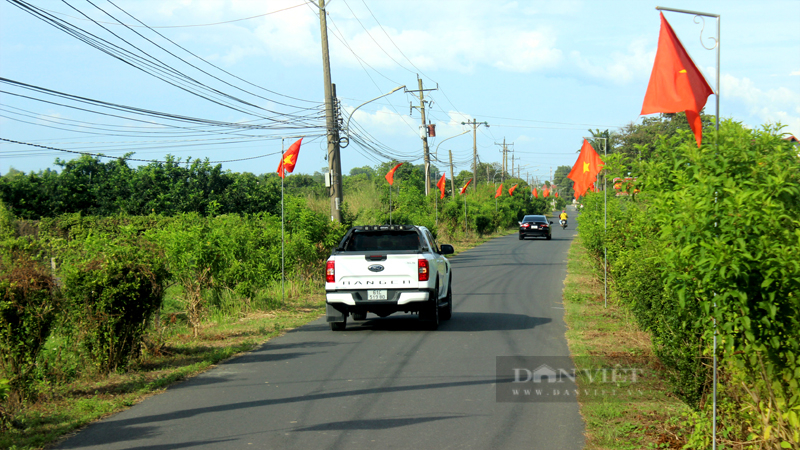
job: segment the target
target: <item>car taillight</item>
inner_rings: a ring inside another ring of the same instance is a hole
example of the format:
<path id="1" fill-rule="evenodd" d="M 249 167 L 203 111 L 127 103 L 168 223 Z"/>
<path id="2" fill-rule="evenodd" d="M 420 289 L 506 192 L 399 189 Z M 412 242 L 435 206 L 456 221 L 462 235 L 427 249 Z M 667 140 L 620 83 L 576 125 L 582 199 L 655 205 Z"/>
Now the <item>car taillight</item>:
<path id="1" fill-rule="evenodd" d="M 335 282 L 335 262 L 333 261 L 327 261 L 326 266 L 326 282 L 332 283 Z"/>
<path id="2" fill-rule="evenodd" d="M 429 267 L 427 259 L 418 259 L 418 281 L 429 281 Z"/>
<path id="3" fill-rule="evenodd" d="M 525 228 L 529 228 L 530 226 L 530 224 L 526 223 L 522 224 L 522 227 Z"/>

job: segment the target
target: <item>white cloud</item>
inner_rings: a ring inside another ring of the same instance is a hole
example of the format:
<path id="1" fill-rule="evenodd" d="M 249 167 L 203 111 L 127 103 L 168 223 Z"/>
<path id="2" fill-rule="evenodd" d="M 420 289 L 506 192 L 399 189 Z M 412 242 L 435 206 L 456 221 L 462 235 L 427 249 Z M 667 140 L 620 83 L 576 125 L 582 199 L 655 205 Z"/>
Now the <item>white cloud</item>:
<path id="1" fill-rule="evenodd" d="M 332 62 L 350 67 L 361 67 L 353 52 L 374 69 L 398 69 L 398 63 L 412 72 L 442 69 L 470 72 L 478 66 L 492 67 L 511 72 L 530 72 L 557 67 L 563 59 L 562 51 L 556 47 L 556 31 L 542 24 L 541 14 L 567 14 L 560 6 L 555 12 L 543 4 L 536 8 L 545 11 L 532 11 L 526 2 L 510 2 L 502 3 L 476 1 L 457 5 L 448 2 L 418 3 L 406 4 L 406 9 L 424 8 L 425 13 L 420 22 L 416 13 L 398 10 L 393 3 L 371 2 L 371 11 L 381 22 L 382 28 L 376 24 L 368 10 L 359 2 L 333 4 L 328 13 L 328 39 Z M 316 7 L 301 0 L 271 0 L 267 3 L 244 0 L 165 0 L 156 3 L 147 1 L 134 2 L 126 7 L 150 25 L 212 23 L 275 12 L 258 18 L 212 27 L 186 28 L 185 40 L 210 40 L 219 46 L 215 56 L 224 63 L 232 64 L 247 56 L 261 53 L 260 48 L 283 64 L 318 64 L 320 57 L 320 30 Z M 574 10 L 580 2 L 567 2 L 567 10 Z M 404 23 L 403 28 L 391 25 L 396 23 Z M 342 37 L 350 49 L 341 42 Z"/>
<path id="2" fill-rule="evenodd" d="M 756 117 L 761 121 L 774 123 L 779 122 L 788 126 L 783 130 L 796 135 L 800 135 L 800 97 L 800 93 L 784 87 L 764 91 L 760 89 L 748 78 L 737 78 L 728 74 L 723 74 L 721 78 L 721 99 L 726 102 L 732 99 L 736 102 L 740 102 L 746 107 L 750 114 Z"/>
<path id="3" fill-rule="evenodd" d="M 800 70 L 796 70 L 798 71 L 794 71 L 789 74 L 792 76 L 800 76 Z"/>
<path id="4" fill-rule="evenodd" d="M 647 40 L 640 39 L 632 42 L 628 47 L 627 53 L 614 52 L 604 61 L 599 61 L 595 58 L 584 57 L 577 51 L 570 52 L 570 56 L 574 63 L 587 74 L 593 77 L 605 79 L 618 84 L 625 84 L 634 79 L 649 75 L 655 58 L 655 50 L 647 50 Z"/>
<path id="5" fill-rule="evenodd" d="M 352 128 L 357 124 L 371 134 L 379 133 L 383 133 L 391 135 L 419 135 L 418 128 L 419 122 L 413 118 L 407 115 L 403 115 L 384 107 L 373 113 L 360 109 L 356 111 L 349 125 Z M 353 106 L 344 106 L 347 118 L 351 114 L 354 108 Z"/>

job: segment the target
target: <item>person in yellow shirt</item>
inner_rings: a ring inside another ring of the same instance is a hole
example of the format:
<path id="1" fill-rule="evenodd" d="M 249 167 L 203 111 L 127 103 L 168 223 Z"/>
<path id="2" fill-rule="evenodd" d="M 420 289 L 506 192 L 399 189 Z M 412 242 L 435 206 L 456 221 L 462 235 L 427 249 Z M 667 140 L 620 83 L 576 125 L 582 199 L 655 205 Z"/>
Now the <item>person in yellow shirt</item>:
<path id="1" fill-rule="evenodd" d="M 566 227 L 567 223 L 568 216 L 565 210 L 562 210 L 562 213 L 559 215 L 560 221 L 563 227 Z"/>

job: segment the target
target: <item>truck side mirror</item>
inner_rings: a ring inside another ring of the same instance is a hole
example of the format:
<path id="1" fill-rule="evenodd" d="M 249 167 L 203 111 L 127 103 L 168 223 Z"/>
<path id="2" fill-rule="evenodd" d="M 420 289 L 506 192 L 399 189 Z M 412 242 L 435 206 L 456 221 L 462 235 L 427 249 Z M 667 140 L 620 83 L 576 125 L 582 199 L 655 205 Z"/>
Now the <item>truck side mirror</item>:
<path id="1" fill-rule="evenodd" d="M 454 253 L 454 249 L 452 245 L 447 244 L 443 244 L 441 245 L 440 246 L 440 253 L 444 255 L 452 254 Z"/>

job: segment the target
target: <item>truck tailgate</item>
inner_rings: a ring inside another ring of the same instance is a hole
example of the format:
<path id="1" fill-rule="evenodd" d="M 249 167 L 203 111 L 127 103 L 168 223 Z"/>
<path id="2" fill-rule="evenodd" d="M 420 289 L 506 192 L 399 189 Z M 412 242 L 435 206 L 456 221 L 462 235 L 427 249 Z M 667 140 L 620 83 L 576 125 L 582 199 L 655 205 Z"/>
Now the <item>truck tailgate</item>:
<path id="1" fill-rule="evenodd" d="M 336 289 L 367 289 L 376 287 L 401 289 L 406 288 L 417 288 L 420 283 L 418 279 L 418 267 L 419 253 L 411 254 L 393 254 L 385 255 L 386 259 L 381 261 L 371 260 L 365 254 L 355 255 L 339 255 L 335 256 L 336 266 Z"/>

